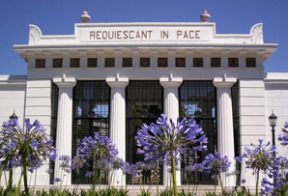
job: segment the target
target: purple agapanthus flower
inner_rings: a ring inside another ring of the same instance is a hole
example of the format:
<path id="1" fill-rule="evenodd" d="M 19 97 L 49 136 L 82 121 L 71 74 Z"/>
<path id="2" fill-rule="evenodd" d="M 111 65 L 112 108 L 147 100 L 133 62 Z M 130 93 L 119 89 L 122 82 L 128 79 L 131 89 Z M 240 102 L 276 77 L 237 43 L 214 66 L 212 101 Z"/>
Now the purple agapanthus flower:
<path id="1" fill-rule="evenodd" d="M 283 131 L 283 133 L 278 136 L 278 140 L 279 140 L 281 145 L 286 146 L 288 146 L 288 121 L 286 121 L 284 125 L 284 128 L 282 129 Z"/>
<path id="2" fill-rule="evenodd" d="M 205 171 L 206 169 L 204 164 L 202 163 L 196 163 L 190 166 L 188 166 L 184 169 L 190 172 L 199 172 L 200 173 Z"/>
<path id="3" fill-rule="evenodd" d="M 276 153 L 276 151 L 275 146 L 270 145 L 270 142 L 269 142 L 265 144 L 264 145 L 263 140 L 258 140 L 258 145 L 254 145 L 252 144 L 250 148 L 246 147 L 244 149 L 244 153 L 240 156 L 235 158 L 237 162 L 238 161 L 241 162 L 245 161 L 247 169 L 248 168 L 250 168 L 254 170 L 254 172 L 259 171 L 257 170 L 262 171 L 265 173 L 267 173 L 271 167 L 273 162 L 274 157 Z"/>
<path id="4" fill-rule="evenodd" d="M 287 193 L 288 189 L 288 175 L 287 171 L 288 167 L 288 160 L 286 157 L 280 156 L 281 157 L 276 157 L 273 161 L 272 166 L 269 172 L 268 177 L 263 179 L 261 183 L 262 187 L 261 192 L 261 194 L 265 195 L 269 195 L 273 193 L 280 194 L 286 191 Z M 274 180 L 272 179 L 275 179 L 275 183 L 274 185 Z"/>
<path id="5" fill-rule="evenodd" d="M 6 170 L 11 168 L 23 166 L 25 164 L 26 169 L 31 172 L 43 165 L 43 160 L 52 158 L 56 156 L 55 150 L 52 140 L 38 120 L 31 123 L 30 119 L 25 119 L 25 125 L 24 129 L 20 127 L 19 123 L 17 119 L 11 119 L 8 121 L 3 123 L 2 128 L 0 132 L 0 144 L 1 148 L 0 153 L 1 163 L 2 169 Z M 25 157 L 25 159 L 22 158 Z"/>
<path id="6" fill-rule="evenodd" d="M 70 173 L 71 171 L 71 160 L 70 156 L 66 155 L 63 155 L 59 157 L 60 164 L 59 165 L 62 170 L 66 173 Z"/>
<path id="7" fill-rule="evenodd" d="M 29 194 L 27 171 L 32 172 L 37 169 L 43 165 L 43 161 L 55 156 L 55 150 L 52 140 L 43 127 L 40 122 L 36 120 L 31 123 L 29 119 L 25 119 L 24 124 L 24 129 L 19 124 L 18 119 L 11 119 L 7 122 L 3 122 L 2 129 L 0 132 L 0 143 L 1 151 L 0 155 L 1 163 L 1 170 L 10 170 L 16 167 L 22 167 L 23 175 L 23 182 L 24 186 L 25 194 Z"/>
<path id="8" fill-rule="evenodd" d="M 169 164 L 171 157 L 180 157 L 180 154 L 183 154 L 188 147 L 192 151 L 203 151 L 207 149 L 206 144 L 208 140 L 202 129 L 196 122 L 194 119 L 187 119 L 185 118 L 176 124 L 170 120 L 163 114 L 158 118 L 157 123 L 152 123 L 149 125 L 144 124 L 138 132 L 136 137 L 138 149 L 138 154 L 144 154 L 144 162 L 163 162 Z"/>
<path id="9" fill-rule="evenodd" d="M 118 158 L 118 151 L 115 146 L 110 139 L 106 136 L 102 136 L 96 131 L 93 136 L 89 136 L 84 138 L 81 142 L 76 155 L 73 159 L 72 164 L 72 168 L 78 172 L 84 167 L 88 168 L 88 169 L 85 175 L 87 177 L 92 178 L 93 186 L 95 186 L 96 180 L 99 180 L 99 175 L 103 175 L 103 171 L 106 173 L 112 170 L 121 169 L 126 173 L 131 172 L 131 166 L 129 163 L 125 163 L 122 159 Z"/>
<path id="10" fill-rule="evenodd" d="M 206 155 L 206 156 L 202 164 L 205 166 L 205 171 L 211 173 L 218 174 L 223 173 L 228 171 L 231 164 L 231 162 L 229 161 L 227 156 L 220 156 L 222 155 L 218 152 L 214 153 L 216 154 L 210 154 Z"/>

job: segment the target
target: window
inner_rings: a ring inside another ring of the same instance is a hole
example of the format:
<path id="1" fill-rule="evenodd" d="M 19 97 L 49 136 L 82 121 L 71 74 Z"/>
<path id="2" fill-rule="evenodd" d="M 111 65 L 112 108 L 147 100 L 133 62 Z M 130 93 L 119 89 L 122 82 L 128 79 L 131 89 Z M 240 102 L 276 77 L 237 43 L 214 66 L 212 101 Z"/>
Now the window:
<path id="1" fill-rule="evenodd" d="M 125 67 L 132 67 L 132 58 L 123 58 L 122 61 L 122 66 Z"/>
<path id="2" fill-rule="evenodd" d="M 80 66 L 80 58 L 71 58 L 70 61 L 70 67 L 73 68 L 79 68 Z"/>
<path id="3" fill-rule="evenodd" d="M 211 59 L 211 67 L 221 67 L 221 58 L 214 57 L 212 58 Z"/>
<path id="4" fill-rule="evenodd" d="M 186 62 L 185 59 L 186 58 L 176 58 L 175 61 L 175 67 L 185 67 Z"/>
<path id="5" fill-rule="evenodd" d="M 78 148 L 83 138 L 87 136 L 92 136 L 96 132 L 103 136 L 109 136 L 109 129 L 110 93 L 110 89 L 106 82 L 107 81 L 79 81 L 74 88 L 73 101 L 73 125 L 72 148 L 72 153 L 75 157 Z M 90 178 L 84 177 L 87 170 L 92 170 L 92 168 L 82 168 L 79 173 L 72 171 L 72 184 L 90 184 L 92 183 Z M 99 184 L 107 184 L 108 180 L 108 172 L 100 171 Z M 93 167 L 93 165 L 90 166 Z"/>
<path id="6" fill-rule="evenodd" d="M 180 118 L 183 119 L 184 117 L 189 118 L 194 118 L 196 122 L 200 124 L 203 130 L 208 138 L 207 151 L 205 152 L 198 152 L 197 154 L 191 153 L 188 148 L 182 156 L 181 161 L 181 181 L 183 185 L 188 184 L 214 184 L 215 180 L 210 177 L 212 176 L 204 173 L 199 173 L 187 172 L 185 169 L 186 166 L 194 164 L 196 162 L 202 162 L 206 154 L 215 152 L 217 145 L 217 124 L 216 126 L 217 116 L 216 89 L 211 81 L 183 81 L 183 82 L 179 89 L 179 108 Z"/>
<path id="7" fill-rule="evenodd" d="M 51 105 L 51 128 L 50 135 L 53 140 L 53 144 L 55 147 L 56 141 L 57 121 L 58 107 L 58 102 L 59 90 L 58 86 L 54 83 L 52 81 L 51 92 L 51 97 L 50 101 Z M 53 184 L 54 182 L 54 173 L 55 163 L 54 161 L 50 161 L 49 164 L 49 170 L 50 168 L 52 172 L 50 174 L 50 184 Z"/>
<path id="8" fill-rule="evenodd" d="M 246 58 L 246 67 L 256 67 L 256 58 Z"/>
<path id="9" fill-rule="evenodd" d="M 143 57 L 141 58 L 140 59 L 140 67 L 150 67 L 150 58 Z"/>
<path id="10" fill-rule="evenodd" d="M 239 59 L 237 58 L 232 57 L 234 58 L 228 58 L 228 67 L 239 67 Z"/>
<path id="11" fill-rule="evenodd" d="M 158 67 L 168 67 L 168 58 L 165 58 L 161 57 L 163 58 L 158 58 Z"/>
<path id="12" fill-rule="evenodd" d="M 138 130 L 142 125 L 144 123 L 150 124 L 151 122 L 155 122 L 159 116 L 163 113 L 163 89 L 159 83 L 159 81 L 142 81 L 130 81 L 126 89 L 126 148 L 126 160 L 130 163 L 134 164 L 139 161 L 143 161 L 143 155 L 137 154 L 137 144 L 135 138 L 136 134 Z M 131 175 L 127 175 L 127 184 L 150 184 L 148 185 L 156 184 L 158 185 L 162 183 L 162 165 L 159 165 L 159 169 L 157 168 L 145 172 L 144 171 L 142 175 L 133 177 Z"/>
<path id="13" fill-rule="evenodd" d="M 105 58 L 105 67 L 115 67 L 115 58 Z"/>
<path id="14" fill-rule="evenodd" d="M 63 64 L 63 59 L 61 58 L 55 58 L 53 59 L 53 63 L 52 67 L 55 68 L 62 68 Z"/>
<path id="15" fill-rule="evenodd" d="M 45 68 L 45 63 L 46 63 L 45 59 L 36 59 L 35 62 L 35 68 Z"/>
<path id="16" fill-rule="evenodd" d="M 241 152 L 240 133 L 239 109 L 239 82 L 236 82 L 231 88 L 231 99 L 232 103 L 233 119 L 234 138 L 235 156 L 240 156 Z M 236 163 L 236 167 L 237 171 L 241 171 L 241 163 L 237 162 Z M 239 185 L 240 183 L 240 177 L 241 176 L 237 175 L 237 179 L 236 184 Z"/>
<path id="17" fill-rule="evenodd" d="M 203 58 L 193 58 L 193 66 L 196 67 L 203 67 Z"/>
<path id="18" fill-rule="evenodd" d="M 87 61 L 87 67 L 90 68 L 97 67 L 97 62 L 98 64 L 97 59 L 98 58 L 88 58 Z"/>

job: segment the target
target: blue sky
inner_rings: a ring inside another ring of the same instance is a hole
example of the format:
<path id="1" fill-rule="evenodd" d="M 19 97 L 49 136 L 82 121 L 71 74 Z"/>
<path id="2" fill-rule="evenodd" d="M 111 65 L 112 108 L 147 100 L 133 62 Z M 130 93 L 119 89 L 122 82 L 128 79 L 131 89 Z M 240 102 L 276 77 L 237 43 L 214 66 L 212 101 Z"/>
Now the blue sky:
<path id="1" fill-rule="evenodd" d="M 279 47 L 272 57 L 265 62 L 265 71 L 270 72 L 288 72 L 288 25 L 287 21 L 288 17 L 288 0 L 105 0 L 19 0 L 0 0 L 0 74 L 26 74 L 26 64 L 13 49 L 13 44 L 26 44 L 28 41 L 28 24 L 34 24 L 38 26 L 42 29 L 43 34 L 73 34 L 74 23 L 79 22 L 79 17 L 84 8 L 88 10 L 92 18 L 92 22 L 197 22 L 203 9 L 207 8 L 217 26 L 217 33 L 249 33 L 250 28 L 255 24 L 259 22 L 264 22 L 264 41 L 268 43 L 278 43 Z"/>

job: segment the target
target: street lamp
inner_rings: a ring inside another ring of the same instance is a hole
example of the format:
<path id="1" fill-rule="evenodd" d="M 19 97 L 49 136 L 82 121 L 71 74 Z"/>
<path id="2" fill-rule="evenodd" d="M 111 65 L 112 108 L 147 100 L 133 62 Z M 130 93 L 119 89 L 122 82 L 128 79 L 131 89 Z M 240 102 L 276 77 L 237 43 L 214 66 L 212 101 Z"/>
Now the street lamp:
<path id="1" fill-rule="evenodd" d="M 272 111 L 272 113 L 269 117 L 269 122 L 272 129 L 272 145 L 275 146 L 275 127 L 277 124 L 277 117 Z"/>
<path id="2" fill-rule="evenodd" d="M 277 124 L 277 117 L 273 112 L 272 110 L 272 114 L 269 117 L 269 122 L 272 129 L 272 145 L 275 146 L 275 127 Z M 276 184 L 276 178 L 274 173 L 273 176 L 273 186 L 275 190 Z M 274 150 L 273 154 L 274 160 L 276 157 L 276 153 Z"/>
<path id="3" fill-rule="evenodd" d="M 17 120 L 18 118 L 19 117 L 15 114 L 15 110 L 13 113 L 9 118 L 11 120 Z"/>

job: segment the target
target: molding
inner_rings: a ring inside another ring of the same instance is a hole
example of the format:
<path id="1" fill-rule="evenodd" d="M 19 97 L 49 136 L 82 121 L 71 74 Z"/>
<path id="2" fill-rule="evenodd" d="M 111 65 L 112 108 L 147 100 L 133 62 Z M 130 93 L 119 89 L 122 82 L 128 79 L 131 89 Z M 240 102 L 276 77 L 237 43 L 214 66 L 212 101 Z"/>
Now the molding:
<path id="1" fill-rule="evenodd" d="M 76 79 L 74 78 L 66 78 L 65 75 L 61 78 L 53 78 L 53 82 L 60 88 L 73 88 L 77 83 Z"/>
<path id="2" fill-rule="evenodd" d="M 223 77 L 217 77 L 213 79 L 213 85 L 217 88 L 230 88 L 234 85 L 233 84 L 237 82 L 237 78 L 231 77 L 228 78 L 228 76 L 227 78 L 225 73 Z"/>
<path id="3" fill-rule="evenodd" d="M 183 80 L 183 78 L 179 77 L 173 77 L 173 75 L 171 72 L 169 77 L 161 77 L 160 80 L 160 85 L 165 88 L 177 88 L 182 84 Z"/>
<path id="4" fill-rule="evenodd" d="M 121 77 L 120 78 L 119 73 L 117 73 L 116 77 L 107 77 L 106 79 L 106 83 L 112 88 L 125 88 L 129 83 L 129 78 L 125 77 Z"/>

